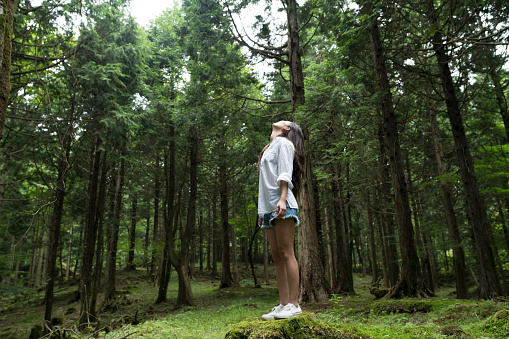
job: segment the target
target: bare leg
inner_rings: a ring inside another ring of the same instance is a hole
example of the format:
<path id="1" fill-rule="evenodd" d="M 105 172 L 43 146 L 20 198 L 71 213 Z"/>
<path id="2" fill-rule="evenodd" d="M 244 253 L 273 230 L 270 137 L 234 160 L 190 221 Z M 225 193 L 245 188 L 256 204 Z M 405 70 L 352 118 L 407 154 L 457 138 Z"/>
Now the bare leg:
<path id="1" fill-rule="evenodd" d="M 275 229 L 266 229 L 267 234 L 273 257 L 276 267 L 276 275 L 279 291 L 280 299 L 280 303 L 284 305 L 291 303 L 298 307 L 298 297 L 299 279 L 298 264 L 294 252 L 294 245 L 295 229 L 293 217 L 286 219 L 275 219 L 276 226 Z"/>
<path id="2" fill-rule="evenodd" d="M 298 307 L 299 273 L 297 259 L 296 261 L 294 250 L 295 226 L 295 222 L 293 218 L 289 218 L 287 219 L 276 219 L 275 221 L 276 227 L 275 227 L 277 242 L 279 250 L 279 253 L 284 264 L 286 272 L 286 277 L 288 288 L 288 302 Z"/>
<path id="3" fill-rule="evenodd" d="M 274 228 L 267 228 L 265 229 L 271 250 L 273 259 L 275 264 L 276 278 L 278 286 L 280 302 L 283 306 L 289 303 L 289 293 L 287 277 L 285 264 L 282 260 L 279 250 L 278 244 L 276 236 L 276 232 Z"/>

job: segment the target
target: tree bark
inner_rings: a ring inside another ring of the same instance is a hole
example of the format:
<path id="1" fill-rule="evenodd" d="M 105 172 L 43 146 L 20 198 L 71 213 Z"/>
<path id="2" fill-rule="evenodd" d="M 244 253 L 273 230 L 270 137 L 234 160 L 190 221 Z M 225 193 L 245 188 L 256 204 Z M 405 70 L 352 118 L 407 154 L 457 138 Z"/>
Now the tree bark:
<path id="1" fill-rule="evenodd" d="M 204 267 L 204 245 L 205 247 L 204 239 L 203 218 L 203 214 L 202 210 L 200 210 L 199 223 L 198 229 L 199 235 L 199 245 L 198 249 L 199 253 L 198 252 L 199 260 L 199 268 L 200 272 L 203 271 Z"/>
<path id="2" fill-rule="evenodd" d="M 420 258 L 423 277 L 425 280 L 427 285 L 432 292 L 436 291 L 435 290 L 435 283 L 433 277 L 434 277 L 431 266 L 430 257 L 427 249 L 424 243 L 423 237 L 423 233 L 420 227 L 420 221 L 418 217 L 417 197 L 413 186 L 411 169 L 409 155 L 410 154 L 406 153 L 406 162 L 408 182 L 408 188 L 410 192 L 414 192 L 411 200 L 412 212 L 415 228 L 415 238 L 418 251 Z"/>
<path id="3" fill-rule="evenodd" d="M 218 256 L 219 249 L 218 248 L 218 226 L 216 222 L 217 218 L 217 201 L 215 196 L 211 199 L 213 200 L 212 209 L 212 268 L 211 275 L 213 278 L 217 278 L 219 276 L 217 268 Z"/>
<path id="4" fill-rule="evenodd" d="M 165 202 L 163 206 L 165 242 L 164 245 L 163 259 L 161 265 L 161 272 L 159 282 L 158 296 L 155 303 L 160 303 L 166 301 L 167 295 L 167 290 L 170 276 L 169 272 L 171 267 L 170 254 L 170 247 L 174 240 L 174 235 L 172 227 L 174 221 L 175 211 L 175 187 L 176 165 L 175 127 L 173 123 L 170 123 L 169 134 L 170 141 L 169 144 L 169 160 L 166 153 L 164 158 L 166 188 L 165 197 Z"/>
<path id="5" fill-rule="evenodd" d="M 191 126 L 189 130 L 189 136 L 188 138 L 190 146 L 189 159 L 190 163 L 189 174 L 190 174 L 188 206 L 185 231 L 181 235 L 181 256 L 178 261 L 180 267 L 175 267 L 179 277 L 179 283 L 177 301 L 177 305 L 194 305 L 195 303 L 190 283 L 189 268 L 190 264 L 194 266 L 194 262 L 190 263 L 189 260 L 189 253 L 195 233 L 196 217 L 197 183 L 198 157 L 198 141 L 197 132 L 194 126 Z"/>
<path id="6" fill-rule="evenodd" d="M 63 211 L 64 201 L 66 190 L 65 178 L 69 167 L 69 161 L 68 163 L 71 145 L 71 138 L 70 134 L 64 135 L 63 146 L 63 157 L 61 158 L 57 169 L 58 173 L 56 185 L 55 200 L 53 206 L 53 213 L 50 226 L 48 244 L 47 267 L 46 271 L 48 276 L 48 280 L 46 288 L 45 299 L 46 306 L 45 309 L 45 321 L 51 322 L 52 310 L 54 294 L 54 285 L 58 275 L 58 271 L 56 268 L 56 262 L 58 253 L 61 222 Z"/>
<path id="7" fill-rule="evenodd" d="M 90 313 L 93 318 L 97 318 L 96 306 L 98 293 L 101 282 L 103 266 L 104 240 L 104 218 L 106 207 L 107 185 L 108 170 L 107 151 L 102 151 L 103 155 L 101 179 L 99 185 L 99 194 L 97 204 L 96 216 L 97 232 L 97 241 L 95 257 L 95 264 L 93 278 L 92 294 L 90 299 Z"/>
<path id="8" fill-rule="evenodd" d="M 334 178 L 331 186 L 334 205 L 334 220 L 336 232 L 336 245 L 337 249 L 336 262 L 336 284 L 334 287 L 334 293 L 342 294 L 343 293 L 354 293 L 353 287 L 350 283 L 349 275 L 351 270 L 349 266 L 348 256 L 346 243 L 347 243 L 345 228 L 344 208 L 344 204 L 341 204 L 341 196 L 340 191 L 342 190 L 341 177 L 341 173 L 338 165 L 334 165 Z"/>
<path id="9" fill-rule="evenodd" d="M 129 233 L 129 244 L 128 261 L 126 269 L 129 270 L 136 270 L 136 266 L 134 262 L 135 256 L 136 235 L 137 213 L 138 198 L 135 192 L 133 197 L 131 213 L 131 227 Z"/>
<path id="10" fill-rule="evenodd" d="M 327 255 L 327 259 L 326 270 L 328 278 L 329 285 L 332 291 L 335 286 L 335 276 L 336 278 L 335 268 L 333 240 L 333 231 L 331 225 L 331 220 L 330 211 L 328 207 L 324 207 L 324 211 L 325 235 L 325 240 Z"/>
<path id="11" fill-rule="evenodd" d="M 264 280 L 264 284 L 268 285 L 270 283 L 269 280 L 268 268 L 269 256 L 269 252 L 268 239 L 266 233 L 267 232 L 263 232 L 264 241 L 263 244 L 263 266 Z"/>
<path id="12" fill-rule="evenodd" d="M 227 169 L 228 169 L 226 159 L 221 156 L 219 167 L 220 201 L 221 234 L 222 254 L 222 270 L 220 288 L 224 288 L 231 287 L 235 285 L 231 272 L 230 263 L 230 246 L 229 231 L 228 212 Z M 224 141 L 221 141 L 221 148 L 226 152 L 226 145 Z"/>
<path id="13" fill-rule="evenodd" d="M 150 264 L 150 275 L 151 279 L 155 282 L 156 264 L 155 264 L 160 252 L 159 249 L 162 243 L 160 240 L 160 236 L 158 228 L 159 226 L 159 216 L 160 194 L 160 157 L 158 152 L 156 159 L 156 166 L 154 183 L 154 219 L 153 223 L 154 225 L 153 229 L 152 252 Z"/>
<path id="14" fill-rule="evenodd" d="M 467 208 L 467 216 L 472 227 L 479 269 L 479 297 L 483 299 L 495 298 L 502 293 L 496 267 L 486 210 L 479 191 L 473 160 L 471 155 L 459 104 L 449 65 L 449 59 L 445 49 L 441 31 L 437 29 L 432 38 L 432 43 L 438 65 L 443 92 L 445 98 L 449 120 L 451 127 L 461 176 L 463 185 Z M 430 23 L 437 28 L 437 22 L 434 4 L 431 0 L 428 5 Z"/>
<path id="15" fill-rule="evenodd" d="M 256 217 L 255 219 L 254 217 L 255 224 L 254 222 L 255 230 L 251 237 L 249 244 L 248 254 L 249 262 L 251 270 L 251 275 L 252 273 L 254 283 L 254 287 L 261 287 L 258 281 L 255 270 L 254 266 L 253 253 L 253 244 L 256 237 L 261 228 L 261 227 L 258 226 L 258 217 Z"/>
<path id="16" fill-rule="evenodd" d="M 311 178 L 311 158 L 309 152 L 306 156 L 305 171 L 298 195 L 300 225 L 298 228 L 298 257 L 300 281 L 300 289 L 299 302 L 316 302 L 328 300 L 330 296 L 330 288 L 324 274 L 324 269 L 321 263 L 318 244 L 315 215 L 314 211 L 315 207 L 313 185 Z"/>
<path id="17" fill-rule="evenodd" d="M 79 290 L 81 303 L 79 324 L 81 329 L 87 327 L 90 322 L 95 322 L 96 319 L 91 318 L 90 309 L 90 298 L 92 287 L 92 274 L 93 260 L 97 235 L 96 211 L 97 205 L 97 192 L 99 180 L 101 152 L 99 148 L 102 142 L 98 134 L 95 139 L 91 155 L 91 167 L 88 185 L 88 196 L 86 222 L 84 233 L 84 247 L 79 286 Z"/>
<path id="18" fill-rule="evenodd" d="M 442 144 L 440 138 L 438 122 L 436 116 L 435 111 L 429 107 L 428 110 L 429 115 L 437 165 L 438 175 L 440 179 L 441 194 L 444 208 L 444 212 L 447 224 L 449 236 L 452 242 L 453 258 L 455 274 L 457 297 L 459 299 L 464 299 L 468 298 L 468 288 L 466 280 L 467 274 L 465 264 L 465 257 L 463 249 L 461 245 L 461 239 L 459 229 L 456 218 L 453 203 L 451 189 L 445 177 L 447 175 L 447 171 L 444 159 L 444 154 Z"/>
<path id="19" fill-rule="evenodd" d="M 424 282 L 415 244 L 407 186 L 404 173 L 396 117 L 386 69 L 382 43 L 376 17 L 372 17 L 368 29 L 373 60 L 380 97 L 380 102 L 384 123 L 384 138 L 391 171 L 399 240 L 402 261 L 401 270 L 398 281 L 388 297 L 407 296 L 425 297 L 431 294 Z M 368 12 L 371 14 L 371 8 Z"/>
<path id="20" fill-rule="evenodd" d="M 106 270 L 107 276 L 104 297 L 104 301 L 107 303 L 115 299 L 116 287 L 116 273 L 117 253 L 119 232 L 121 209 L 122 211 L 122 205 L 123 189 L 125 177 L 125 157 L 127 153 L 125 142 L 121 147 L 121 151 L 117 179 L 115 194 L 115 200 L 111 230 L 111 236 L 108 245 L 108 257 Z"/>
<path id="21" fill-rule="evenodd" d="M 374 234 L 372 213 L 371 212 L 371 204 L 370 193 L 368 189 L 366 191 L 366 221 L 368 237 L 369 254 L 371 263 L 372 286 L 378 281 L 378 270 L 376 250 Z"/>
<path id="22" fill-rule="evenodd" d="M 386 264 L 383 266 L 385 270 L 384 278 L 385 286 L 390 287 L 395 286 L 398 280 L 399 274 L 398 254 L 397 252 L 395 231 L 393 213 L 394 215 L 393 204 L 393 200 L 389 197 L 393 196 L 391 192 L 391 185 L 390 170 L 388 164 L 384 133 L 383 122 L 380 122 L 378 128 L 378 138 L 380 150 L 379 161 L 381 169 L 381 189 L 379 209 L 380 233 L 384 246 Z"/>
<path id="23" fill-rule="evenodd" d="M 2 0 L 0 3 L 0 76 L 0 141 L 3 136 L 3 130 L 5 123 L 10 94 L 11 57 L 13 28 L 13 17 L 15 0 Z"/>
<path id="24" fill-rule="evenodd" d="M 288 39 L 288 48 L 290 76 L 291 105 L 293 114 L 298 107 L 304 104 L 305 100 L 304 83 L 304 79 L 301 60 L 299 36 L 299 30 L 297 16 L 297 0 L 284 0 L 286 5 L 287 17 Z"/>
<path id="25" fill-rule="evenodd" d="M 3 203 L 3 197 L 4 197 L 7 180 L 7 174 L 9 158 L 10 157 L 6 156 L 5 157 L 1 171 L 0 180 L 0 215 L 1 215 Z"/>

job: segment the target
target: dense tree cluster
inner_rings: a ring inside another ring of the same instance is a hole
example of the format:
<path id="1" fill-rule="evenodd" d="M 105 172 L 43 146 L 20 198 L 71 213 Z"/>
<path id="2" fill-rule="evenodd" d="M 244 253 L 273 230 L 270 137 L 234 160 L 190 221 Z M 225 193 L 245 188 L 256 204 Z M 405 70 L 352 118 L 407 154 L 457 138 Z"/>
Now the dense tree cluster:
<path id="1" fill-rule="evenodd" d="M 128 0 L 44 1 L 36 7 L 28 0 L 2 1 L 0 8 L 0 134 L 0 285 L 46 288 L 46 320 L 51 320 L 54 284 L 79 282 L 80 325 L 96 322 L 99 301 L 105 310 L 115 302 L 116 271 L 142 269 L 160 287 L 156 302 L 165 302 L 171 270 L 178 274 L 178 305 L 195 304 L 190 282 L 199 269 L 219 278 L 221 288 L 238 285 L 241 265 L 267 264 L 270 256 L 262 233 L 257 226 L 257 159 L 270 134 L 270 123 L 285 119 L 297 121 L 306 131 L 307 165 L 299 200 L 298 259 L 301 267 L 301 301 L 325 300 L 333 293 L 354 293 L 353 271 L 372 275 L 373 284 L 388 288 L 387 297 L 432 295 L 441 284 L 456 283 L 457 298 L 493 298 L 509 294 L 509 232 L 505 217 L 509 212 L 509 132 L 507 52 L 509 5 L 506 1 L 411 0 L 389 1 L 234 1 L 184 0 L 160 14 L 148 27 L 140 27 L 128 13 Z M 256 70 L 259 64 L 269 65 L 261 77 Z"/>

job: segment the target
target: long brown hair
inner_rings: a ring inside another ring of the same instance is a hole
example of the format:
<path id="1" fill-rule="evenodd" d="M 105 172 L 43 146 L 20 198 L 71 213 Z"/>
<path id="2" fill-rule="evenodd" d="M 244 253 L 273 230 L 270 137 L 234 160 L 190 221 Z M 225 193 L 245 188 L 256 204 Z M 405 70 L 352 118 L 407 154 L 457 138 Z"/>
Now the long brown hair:
<path id="1" fill-rule="evenodd" d="M 296 123 L 294 122 L 287 126 L 291 129 L 282 133 L 277 137 L 285 137 L 293 143 L 295 149 L 293 163 L 292 182 L 294 186 L 292 190 L 296 196 L 298 193 L 300 188 L 301 182 L 305 169 L 305 157 L 304 140 L 304 136 L 301 127 Z M 259 170 L 259 165 L 264 152 L 270 145 L 270 143 L 264 147 L 259 156 L 258 163 L 258 168 Z"/>
<path id="2" fill-rule="evenodd" d="M 305 168 L 305 159 L 304 136 L 301 127 L 297 123 L 293 122 L 286 127 L 291 128 L 287 131 L 285 131 L 279 136 L 285 137 L 292 142 L 295 148 L 293 163 L 292 182 L 294 186 L 292 190 L 296 196 L 300 189 L 302 178 L 304 174 Z"/>

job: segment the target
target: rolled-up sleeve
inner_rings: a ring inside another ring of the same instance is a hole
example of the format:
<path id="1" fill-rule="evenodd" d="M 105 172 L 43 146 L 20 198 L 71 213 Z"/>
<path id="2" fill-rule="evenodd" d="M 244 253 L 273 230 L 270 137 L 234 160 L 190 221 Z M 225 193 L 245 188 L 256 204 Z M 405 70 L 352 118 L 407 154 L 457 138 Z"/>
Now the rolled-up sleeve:
<path id="1" fill-rule="evenodd" d="M 280 143 L 278 158 L 278 170 L 277 185 L 281 188 L 281 181 L 285 181 L 288 182 L 288 188 L 293 190 L 292 175 L 293 171 L 294 147 L 291 141 L 286 139 L 281 142 Z"/>

